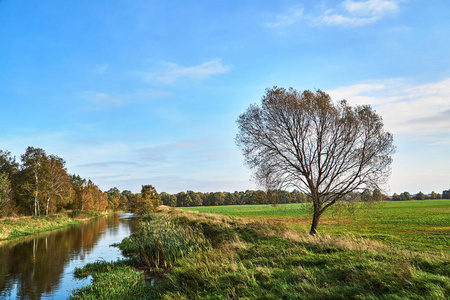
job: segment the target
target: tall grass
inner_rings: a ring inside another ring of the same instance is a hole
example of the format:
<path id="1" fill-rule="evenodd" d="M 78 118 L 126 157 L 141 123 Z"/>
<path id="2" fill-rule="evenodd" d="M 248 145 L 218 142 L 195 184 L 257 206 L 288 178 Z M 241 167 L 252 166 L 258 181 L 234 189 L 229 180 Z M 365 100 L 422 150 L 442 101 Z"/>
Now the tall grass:
<path id="1" fill-rule="evenodd" d="M 203 234 L 200 228 L 188 225 L 184 226 L 177 225 L 172 219 L 167 216 L 161 215 L 148 215 L 140 222 L 138 230 L 134 233 L 129 241 L 127 241 L 128 248 L 128 252 L 135 252 L 139 263 L 151 269 L 165 268 L 169 268 L 179 259 L 184 257 L 190 253 L 205 250 L 210 248 L 210 244 Z M 130 251 L 130 247 L 134 249 Z"/>

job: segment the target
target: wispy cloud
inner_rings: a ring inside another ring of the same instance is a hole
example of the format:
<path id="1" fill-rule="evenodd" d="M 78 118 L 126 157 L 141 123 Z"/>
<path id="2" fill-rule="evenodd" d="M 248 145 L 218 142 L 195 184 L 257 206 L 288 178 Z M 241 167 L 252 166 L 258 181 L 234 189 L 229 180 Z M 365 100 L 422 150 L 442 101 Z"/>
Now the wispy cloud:
<path id="1" fill-rule="evenodd" d="M 317 13 L 307 12 L 303 9 L 292 9 L 286 13 L 277 15 L 274 21 L 266 22 L 265 26 L 272 28 L 283 28 L 293 26 L 303 21 L 310 25 L 315 26 L 321 25 L 355 27 L 371 24 L 381 19 L 386 16 L 391 15 L 399 11 L 400 9 L 399 2 L 402 0 L 375 0 L 359 1 L 345 0 L 335 7 L 331 8 L 323 6 L 320 7 L 320 12 Z"/>
<path id="2" fill-rule="evenodd" d="M 105 93 L 96 92 L 92 91 L 87 91 L 82 93 L 82 95 L 85 99 L 94 104 L 99 105 L 119 105 L 123 104 L 124 100 L 114 97 L 113 97 Z"/>
<path id="3" fill-rule="evenodd" d="M 421 136 L 432 143 L 442 142 L 442 135 L 450 135 L 450 78 L 440 81 L 426 84 L 414 85 L 410 84 L 405 80 L 389 80 L 360 84 L 339 88 L 334 90 L 328 91 L 332 98 L 336 100 L 345 98 L 351 104 L 371 104 L 384 119 L 387 130 L 396 133 L 404 133 L 413 134 L 418 137 Z"/>
<path id="4" fill-rule="evenodd" d="M 167 162 L 169 159 L 170 153 L 176 152 L 185 149 L 189 149 L 198 147 L 203 145 L 208 141 L 200 140 L 188 140 L 184 141 L 181 141 L 170 143 L 141 148 L 133 150 L 133 152 L 138 154 L 140 158 L 146 161 L 159 162 Z"/>
<path id="5" fill-rule="evenodd" d="M 287 27 L 292 25 L 298 22 L 304 17 L 303 14 L 303 9 L 294 9 L 289 12 L 289 13 L 285 14 L 281 14 L 276 16 L 275 21 L 266 23 L 267 26 L 272 28 Z"/>
<path id="6" fill-rule="evenodd" d="M 332 25 L 353 26 L 360 26 L 370 24 L 375 22 L 388 15 L 390 15 L 399 11 L 398 1 L 390 0 L 379 0 L 357 1 L 346 0 L 337 8 L 328 10 L 322 15 L 315 19 L 318 24 Z"/>
<path id="7" fill-rule="evenodd" d="M 185 79 L 202 80 L 215 75 L 227 73 L 230 69 L 230 67 L 221 63 L 221 59 L 214 60 L 208 61 L 198 65 L 185 67 L 172 62 L 166 62 L 162 63 L 162 70 L 154 72 L 143 72 L 139 73 L 144 77 L 145 80 L 156 80 L 165 83 L 169 84 L 174 82 L 180 79 Z"/>
<path id="8" fill-rule="evenodd" d="M 105 168 L 124 167 L 136 167 L 145 166 L 145 164 L 129 161 L 108 161 L 104 162 L 97 162 L 95 163 L 81 164 L 76 167 L 89 168 Z"/>
<path id="9" fill-rule="evenodd" d="M 102 75 L 106 73 L 109 68 L 109 64 L 105 64 L 107 63 L 103 64 L 102 64 L 95 66 L 93 70 L 91 71 L 95 74 L 98 75 Z"/>

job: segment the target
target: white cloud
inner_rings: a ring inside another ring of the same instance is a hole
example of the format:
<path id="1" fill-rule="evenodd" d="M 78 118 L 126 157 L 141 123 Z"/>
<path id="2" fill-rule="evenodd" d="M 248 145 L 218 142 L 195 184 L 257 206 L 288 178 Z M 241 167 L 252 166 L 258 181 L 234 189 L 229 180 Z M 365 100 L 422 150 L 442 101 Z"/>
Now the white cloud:
<path id="1" fill-rule="evenodd" d="M 399 3 L 402 0 L 375 0 L 359 1 L 345 0 L 335 7 L 330 9 L 322 6 L 320 14 L 305 13 L 304 9 L 292 9 L 287 13 L 277 15 L 274 21 L 270 22 L 266 22 L 265 26 L 272 28 L 277 28 L 288 27 L 296 24 L 305 19 L 310 25 L 334 25 L 352 27 L 367 25 L 375 22 L 388 15 L 392 15 L 400 10 Z"/>
<path id="2" fill-rule="evenodd" d="M 439 144 L 443 143 L 442 136 L 450 134 L 450 78 L 438 82 L 416 85 L 412 85 L 403 80 L 389 80 L 359 84 L 340 88 L 334 90 L 328 91 L 331 97 L 336 100 L 345 98 L 351 105 L 360 104 L 371 104 L 383 118 L 385 122 L 386 129 L 394 133 L 407 133 L 426 138 L 428 142 Z"/>
<path id="3" fill-rule="evenodd" d="M 217 59 L 218 60 L 212 60 L 195 66 L 185 67 L 179 65 L 171 62 L 167 62 L 163 63 L 163 70 L 159 71 L 159 72 L 141 73 L 146 80 L 155 80 L 160 81 L 164 83 L 170 84 L 179 79 L 184 78 L 188 79 L 201 80 L 219 74 L 227 73 L 231 67 L 222 64 L 221 60 Z"/>
<path id="4" fill-rule="evenodd" d="M 282 27 L 286 27 L 294 24 L 300 21 L 303 17 L 303 9 L 299 9 L 295 10 L 291 10 L 289 14 L 283 15 L 277 15 L 276 20 L 276 21 L 272 22 L 268 22 L 265 24 L 269 27 L 275 28 Z"/>
<path id="5" fill-rule="evenodd" d="M 317 24 L 350 26 L 360 26 L 370 24 L 375 22 L 386 16 L 397 12 L 399 9 L 398 1 L 390 0 L 379 0 L 357 1 L 347 0 L 341 3 L 339 9 L 330 9 L 325 12 L 326 13 L 316 19 Z"/>

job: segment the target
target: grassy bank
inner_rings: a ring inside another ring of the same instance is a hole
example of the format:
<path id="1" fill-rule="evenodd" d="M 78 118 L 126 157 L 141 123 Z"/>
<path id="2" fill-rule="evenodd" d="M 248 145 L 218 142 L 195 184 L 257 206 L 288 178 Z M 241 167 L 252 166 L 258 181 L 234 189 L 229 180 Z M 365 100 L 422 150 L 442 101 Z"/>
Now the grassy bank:
<path id="1" fill-rule="evenodd" d="M 117 262 L 97 262 L 76 270 L 77 277 L 93 275 L 93 283 L 76 291 L 73 295 L 74 299 L 254 299 L 445 299 L 450 298 L 450 256 L 444 252 L 439 254 L 407 251 L 380 242 L 362 238 L 350 234 L 338 236 L 320 235 L 316 237 L 291 229 L 279 222 L 270 222 L 256 218 L 240 218 L 176 210 L 168 210 L 143 218 L 139 230 L 120 244 L 122 251 L 131 257 Z"/>
<path id="2" fill-rule="evenodd" d="M 404 249 L 433 252 L 450 251 L 450 200 L 427 200 L 423 201 L 381 202 L 369 208 L 365 206 L 351 213 L 344 209 L 340 211 L 328 210 L 322 218 L 318 229 L 322 234 L 337 235 L 347 235 L 352 234 L 360 237 L 367 238 Z M 265 205 L 220 206 L 210 207 L 194 207 L 181 209 L 229 216 L 257 218 L 275 222 L 281 222 L 291 228 L 301 232 L 309 230 L 311 223 L 311 216 L 306 205 L 302 204 L 285 204 L 275 206 Z"/>
<path id="3" fill-rule="evenodd" d="M 49 231 L 68 226 L 82 223 L 91 218 L 104 214 L 103 212 L 82 213 L 65 212 L 47 216 L 25 217 L 10 218 L 0 219 L 0 241 L 5 240 L 11 240 L 20 237 L 37 234 L 42 232 Z"/>

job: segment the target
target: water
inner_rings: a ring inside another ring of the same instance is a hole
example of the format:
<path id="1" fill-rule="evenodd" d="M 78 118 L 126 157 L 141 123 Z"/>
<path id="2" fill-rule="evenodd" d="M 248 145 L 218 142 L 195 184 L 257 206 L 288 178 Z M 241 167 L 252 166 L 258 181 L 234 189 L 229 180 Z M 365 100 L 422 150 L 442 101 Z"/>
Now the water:
<path id="1" fill-rule="evenodd" d="M 119 249 L 109 245 L 119 242 L 133 232 L 137 225 L 137 219 L 133 214 L 123 213 L 98 218 L 83 224 L 69 227 L 41 235 L 29 237 L 22 240 L 0 245 L 0 299 L 65 299 L 71 294 L 73 289 L 78 288 L 89 283 L 91 278 L 80 280 L 74 278 L 73 272 L 76 267 L 81 267 L 88 263 L 100 260 L 112 261 L 122 257 Z"/>

